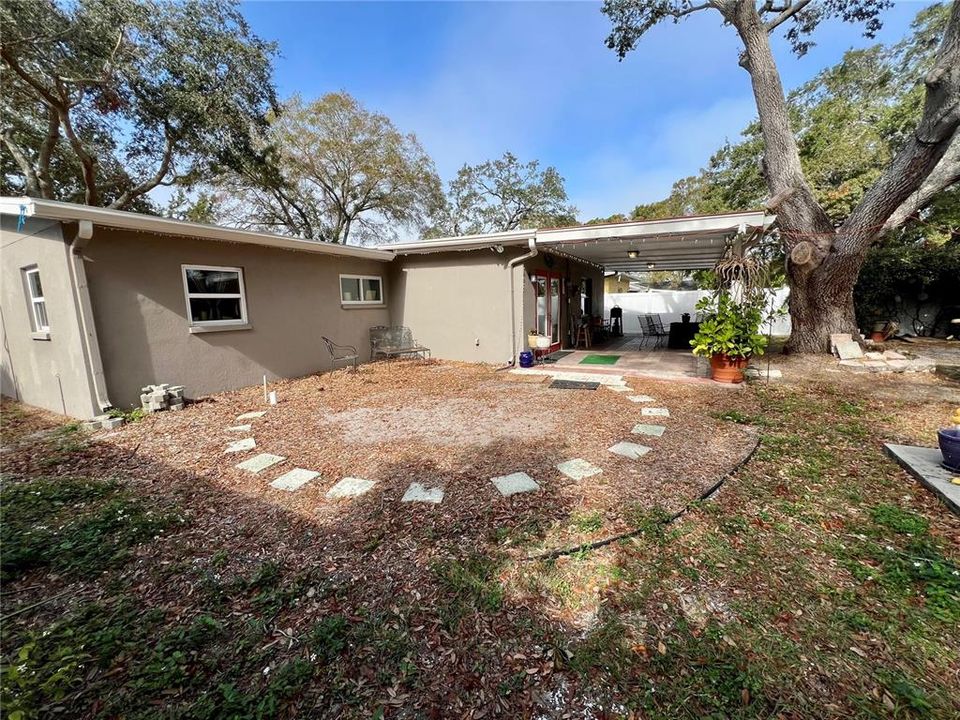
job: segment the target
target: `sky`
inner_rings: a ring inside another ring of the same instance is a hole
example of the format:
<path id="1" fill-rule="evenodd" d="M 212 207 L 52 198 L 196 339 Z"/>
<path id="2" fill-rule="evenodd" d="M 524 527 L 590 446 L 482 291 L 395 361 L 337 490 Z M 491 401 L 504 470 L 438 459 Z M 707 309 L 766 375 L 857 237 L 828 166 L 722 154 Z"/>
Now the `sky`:
<path id="1" fill-rule="evenodd" d="M 653 29 L 622 62 L 604 44 L 611 25 L 596 2 L 297 2 L 259 0 L 243 3 L 243 11 L 257 34 L 280 44 L 275 76 L 281 98 L 297 93 L 308 99 L 333 91 L 347 91 L 372 110 L 387 114 L 401 131 L 414 133 L 434 160 L 442 179 L 449 182 L 464 163 L 475 164 L 511 151 L 523 161 L 535 159 L 558 168 L 581 220 L 630 211 L 637 204 L 663 199 L 675 181 L 697 172 L 726 139 L 734 140 L 756 113 L 747 73 L 738 66 L 739 40 L 714 11 L 699 12 L 678 24 L 665 23 Z M 803 58 L 794 57 L 780 37 L 775 42 L 775 52 L 786 89 L 794 88 L 838 61 L 846 49 L 901 39 L 924 2 L 903 1 L 884 14 L 884 27 L 874 42 L 863 38 L 859 27 L 835 22 L 818 28 L 815 47 Z"/>

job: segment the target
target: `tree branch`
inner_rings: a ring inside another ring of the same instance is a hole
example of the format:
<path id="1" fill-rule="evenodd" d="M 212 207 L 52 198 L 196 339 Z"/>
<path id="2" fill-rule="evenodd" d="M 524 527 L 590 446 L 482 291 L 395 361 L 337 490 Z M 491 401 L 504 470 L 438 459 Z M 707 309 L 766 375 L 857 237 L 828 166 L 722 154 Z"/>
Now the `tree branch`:
<path id="1" fill-rule="evenodd" d="M 32 164 L 19 146 L 12 140 L 12 130 L 9 128 L 5 128 L 0 138 L 23 173 L 26 182 L 25 189 L 27 195 L 35 197 L 40 196 L 40 184 L 35 170 Z"/>
<path id="2" fill-rule="evenodd" d="M 47 133 L 41 145 L 38 158 L 37 177 L 40 196 L 47 199 L 52 199 L 54 195 L 53 183 L 50 174 L 50 163 L 53 151 L 60 139 L 60 122 L 58 112 L 53 108 L 47 107 L 48 125 Z"/>
<path id="3" fill-rule="evenodd" d="M 953 140 L 941 160 L 916 191 L 891 215 L 883 226 L 882 233 L 886 233 L 896 229 L 929 205 L 938 194 L 955 183 L 960 182 L 960 129 L 954 132 Z"/>
<path id="4" fill-rule="evenodd" d="M 804 9 L 812 0 L 799 0 L 795 3 L 791 2 L 787 2 L 779 15 L 766 23 L 765 27 L 768 33 L 769 33 Z M 769 4 L 766 8 L 772 11 L 776 8 Z"/>
<path id="5" fill-rule="evenodd" d="M 0 46 L 0 58 L 9 66 L 11 70 L 38 93 L 41 99 L 50 106 L 59 109 L 63 103 L 50 89 L 38 81 L 21 67 L 13 54 L 9 52 L 8 47 Z"/>
<path id="6" fill-rule="evenodd" d="M 918 192 L 957 140 L 955 136 L 960 123 L 960 2 L 955 1 L 952 7 L 951 16 L 933 68 L 925 77 L 926 93 L 923 114 L 913 135 L 838 230 L 837 250 L 844 254 L 855 255 L 864 253 L 869 245 L 904 203 L 910 202 L 911 196 Z M 947 176 L 953 163 L 948 163 Z"/>
<path id="7" fill-rule="evenodd" d="M 170 169 L 175 142 L 173 138 L 169 127 L 165 127 L 165 146 L 163 156 L 156 172 L 148 179 L 121 194 L 115 201 L 108 206 L 113 209 L 122 209 L 134 199 L 148 192 L 158 186 L 166 176 Z"/>
<path id="8" fill-rule="evenodd" d="M 699 5 L 690 6 L 681 10 L 673 10 L 667 11 L 670 16 L 676 19 L 679 19 L 687 15 L 689 15 L 702 10 L 709 9 L 715 6 L 715 3 L 711 2 L 705 2 Z"/>

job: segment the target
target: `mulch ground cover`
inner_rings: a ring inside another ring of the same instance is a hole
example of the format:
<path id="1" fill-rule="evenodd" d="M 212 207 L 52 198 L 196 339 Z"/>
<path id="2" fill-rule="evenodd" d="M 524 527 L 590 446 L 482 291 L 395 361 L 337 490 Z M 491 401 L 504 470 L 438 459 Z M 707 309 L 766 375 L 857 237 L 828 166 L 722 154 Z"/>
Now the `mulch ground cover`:
<path id="1" fill-rule="evenodd" d="M 960 620 L 960 524 L 882 455 L 880 439 L 922 443 L 946 417 L 955 387 L 929 378 L 885 379 L 882 399 L 869 399 L 869 385 L 847 387 L 830 374 L 799 384 L 730 388 L 628 379 L 631 386 L 671 410 L 670 418 L 641 418 L 640 407 L 617 393 L 549 390 L 544 381 L 449 363 L 394 362 L 274 384 L 281 402 L 252 424 L 259 451 L 284 455 L 289 461 L 255 477 L 233 467 L 251 454 L 222 455 L 237 414 L 264 407 L 260 387 L 203 398 L 181 413 L 162 413 L 117 430 L 86 437 L 57 418 L 5 403 L 3 416 L 4 714 L 92 718 L 399 718 L 954 717 L 960 709 L 960 649 L 954 628 Z M 736 462 L 759 435 L 760 448 L 711 500 L 694 506 L 671 527 L 660 522 Z M 598 551 L 533 562 L 528 556 L 630 527 L 642 533 Z M 522 469 L 542 484 L 540 493 L 500 498 L 488 478 Z M 353 500 L 329 503 L 323 493 L 343 475 L 378 480 L 373 492 Z M 321 471 L 321 477 L 295 494 L 271 489 L 268 480 L 295 466 Z M 398 499 L 411 481 L 444 486 L 446 497 L 440 506 L 400 504 Z M 604 474 L 574 484 L 553 467 L 568 457 L 581 457 L 604 468 Z M 653 447 L 639 462 L 613 457 L 605 449 L 621 439 Z M 669 428 L 662 438 L 629 435 L 636 422 L 658 422 Z"/>
<path id="2" fill-rule="evenodd" d="M 388 530 L 396 543 L 412 528 L 430 527 L 434 537 L 456 544 L 472 543 L 495 532 L 533 525 L 544 530 L 556 526 L 543 540 L 550 546 L 583 540 L 582 533 L 571 539 L 563 523 L 573 514 L 596 511 L 604 521 L 590 536 L 621 533 L 631 528 L 638 513 L 649 511 L 677 512 L 745 457 L 755 439 L 754 430 L 709 416 L 710 407 L 726 408 L 728 391 L 665 382 L 629 380 L 635 391 L 656 397 L 654 404 L 670 408 L 663 437 L 633 436 L 629 430 L 643 419 L 640 405 L 606 389 L 584 394 L 549 389 L 549 378 L 535 384 L 514 381 L 515 376 L 480 366 L 404 361 L 366 365 L 357 372 L 344 371 L 272 384 L 281 401 L 275 406 L 264 406 L 260 387 L 205 398 L 182 413 L 162 413 L 102 438 L 122 452 L 136 448 L 138 457 L 188 472 L 226 494 L 237 493 L 297 514 L 319 527 L 334 528 L 333 534 L 344 547 Z M 267 407 L 266 416 L 250 421 L 257 448 L 249 453 L 223 454 L 227 442 L 246 435 L 226 432 L 238 414 Z M 527 472 L 541 486 L 541 491 L 502 498 L 489 479 L 516 472 Z M 370 494 L 347 501 L 328 501 L 325 492 L 342 477 L 358 477 L 378 482 Z M 320 477 L 294 493 L 271 489 L 268 481 L 294 467 L 319 471 Z M 398 502 L 411 482 L 444 489 L 444 501 L 437 507 Z M 604 469 L 602 474 L 576 482 L 559 473 L 555 465 L 576 456 Z M 257 476 L 235 468 L 236 463 L 261 451 L 288 458 Z M 638 461 L 610 454 L 608 448 L 623 440 L 639 442 L 654 449 Z"/>

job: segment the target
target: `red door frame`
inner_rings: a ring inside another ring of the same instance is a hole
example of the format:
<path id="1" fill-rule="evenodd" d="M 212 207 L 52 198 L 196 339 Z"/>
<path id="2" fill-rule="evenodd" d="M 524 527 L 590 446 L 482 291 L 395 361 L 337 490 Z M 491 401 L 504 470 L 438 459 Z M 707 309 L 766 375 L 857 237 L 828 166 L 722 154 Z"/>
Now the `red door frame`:
<path id="1" fill-rule="evenodd" d="M 553 279 L 558 280 L 558 290 L 557 305 L 559 317 L 557 318 L 558 338 L 556 342 L 552 342 L 550 348 L 545 352 L 550 353 L 560 349 L 562 345 L 563 328 L 562 324 L 563 306 L 563 289 L 564 281 L 560 273 L 537 269 L 532 271 L 532 275 L 544 278 L 545 298 L 545 305 L 548 335 L 552 338 L 552 332 L 553 320 L 550 299 L 550 284 Z M 535 293 L 534 312 L 534 326 L 539 334 L 539 328 L 537 314 L 536 296 L 537 290 L 536 282 L 534 282 Z"/>

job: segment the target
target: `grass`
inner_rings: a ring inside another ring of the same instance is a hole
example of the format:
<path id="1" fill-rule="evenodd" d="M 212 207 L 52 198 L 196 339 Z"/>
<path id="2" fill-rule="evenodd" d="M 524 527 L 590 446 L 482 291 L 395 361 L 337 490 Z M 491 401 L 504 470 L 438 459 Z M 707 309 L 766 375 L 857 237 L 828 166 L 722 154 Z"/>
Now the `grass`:
<path id="1" fill-rule="evenodd" d="M 19 483 L 5 482 L 0 490 L 0 505 L 3 509 L 3 521 L 0 525 L 0 539 L 3 547 L 0 575 L 4 581 L 16 580 L 31 570 L 44 568 L 82 578 L 94 578 L 107 568 L 124 563 L 133 547 L 162 533 L 180 520 L 178 514 L 153 508 L 113 481 L 71 478 L 41 478 Z"/>
<path id="2" fill-rule="evenodd" d="M 63 477 L 66 459 L 87 451 L 85 437 L 71 426 L 36 439 L 36 450 L 60 459 L 34 476 L 6 479 L 0 491 L 3 588 L 2 714 L 20 720 L 49 716 L 154 720 L 172 718 L 373 717 L 468 716 L 471 709 L 486 709 L 489 716 L 549 715 L 550 701 L 573 716 L 668 718 L 953 718 L 960 715 L 960 549 L 955 542 L 960 525 L 881 454 L 877 419 L 919 413 L 919 405 L 886 406 L 840 390 L 753 386 L 715 411 L 715 419 L 754 426 L 762 441 L 752 460 L 711 500 L 698 503 L 677 521 L 655 508 L 627 507 L 624 514 L 640 534 L 600 549 L 550 561 L 526 562 L 525 551 L 540 544 L 549 527 L 531 515 L 503 518 L 483 543 L 441 546 L 427 531 L 398 543 L 396 527 L 378 525 L 362 552 L 376 556 L 368 576 L 346 573 L 325 539 L 293 558 L 283 543 L 264 539 L 276 517 L 241 526 L 225 523 L 220 535 L 206 537 L 189 532 L 197 515 L 228 512 L 216 504 L 203 506 L 190 494 L 162 504 L 108 471 L 92 477 Z M 604 532 L 600 513 L 579 511 L 564 524 L 585 535 Z M 6 618 L 29 594 L 44 600 L 66 588 L 74 595 Z"/>

